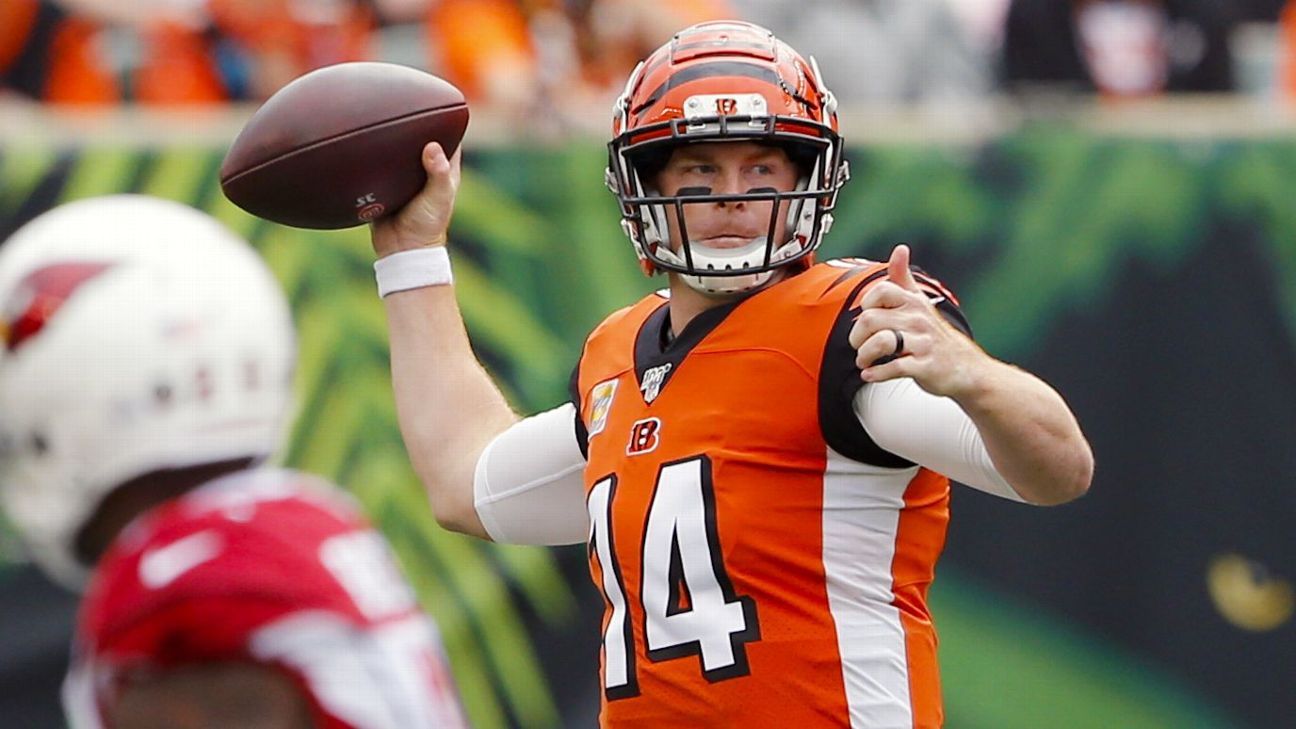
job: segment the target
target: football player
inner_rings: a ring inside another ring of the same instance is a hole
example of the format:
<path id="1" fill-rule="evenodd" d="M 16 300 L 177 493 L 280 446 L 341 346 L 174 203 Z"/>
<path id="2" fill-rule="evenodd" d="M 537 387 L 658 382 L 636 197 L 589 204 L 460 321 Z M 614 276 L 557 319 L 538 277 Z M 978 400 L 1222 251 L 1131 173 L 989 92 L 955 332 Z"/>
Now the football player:
<path id="1" fill-rule="evenodd" d="M 249 246 L 214 220 L 181 204 L 140 196 L 111 196 L 74 202 L 45 213 L 17 231 L 0 249 L 0 300 L 4 338 L 0 362 L 0 490 L 6 510 L 38 563 L 65 585 L 86 589 L 63 703 L 73 727 L 159 727 L 328 728 L 457 727 L 465 725 L 434 624 L 422 613 L 382 539 L 343 491 L 310 475 L 261 465 L 279 445 L 288 421 L 296 344 L 287 301 L 271 274 Z"/>
<path id="2" fill-rule="evenodd" d="M 950 479 L 1015 501 L 1061 504 L 1086 492 L 1093 472 L 1091 451 L 1064 399 L 1039 378 L 991 357 L 975 344 L 953 293 L 910 266 L 910 250 L 898 245 L 884 262 L 853 259 L 814 263 L 814 254 L 830 226 L 837 194 L 848 178 L 834 100 L 817 67 L 764 29 L 742 22 L 716 22 L 684 29 L 635 68 L 614 108 L 607 180 L 620 205 L 623 226 L 646 273 L 665 273 L 668 287 L 610 315 L 589 335 L 574 373 L 571 403 L 519 421 L 472 354 L 454 298 L 445 236 L 459 179 L 459 163 L 431 144 L 422 153 L 429 184 L 409 206 L 372 227 L 377 276 L 391 330 L 393 378 L 405 442 L 442 525 L 484 538 L 532 544 L 588 543 L 592 579 L 604 595 L 601 721 L 607 727 L 937 727 L 943 722 L 933 623 L 926 597 L 947 529 Z"/>

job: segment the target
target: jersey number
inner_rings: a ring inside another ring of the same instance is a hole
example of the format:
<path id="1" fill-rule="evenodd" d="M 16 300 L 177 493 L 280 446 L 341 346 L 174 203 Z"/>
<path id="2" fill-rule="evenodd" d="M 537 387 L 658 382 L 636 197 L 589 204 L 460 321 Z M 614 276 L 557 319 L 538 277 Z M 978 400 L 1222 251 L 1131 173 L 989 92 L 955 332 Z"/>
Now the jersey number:
<path id="1" fill-rule="evenodd" d="M 724 568 L 718 537 L 710 461 L 704 455 L 661 466 L 649 509 L 641 551 L 641 610 L 648 659 L 658 661 L 698 655 L 703 676 L 713 682 L 749 674 L 744 644 L 760 638 L 755 602 L 748 596 L 737 596 Z M 591 522 L 590 548 L 597 557 L 602 575 L 602 591 L 611 610 L 604 636 L 604 689 L 609 700 L 639 695 L 629 608 L 618 558 L 613 548 L 611 510 L 616 491 L 617 477 L 613 474 L 594 484 L 587 501 Z"/>

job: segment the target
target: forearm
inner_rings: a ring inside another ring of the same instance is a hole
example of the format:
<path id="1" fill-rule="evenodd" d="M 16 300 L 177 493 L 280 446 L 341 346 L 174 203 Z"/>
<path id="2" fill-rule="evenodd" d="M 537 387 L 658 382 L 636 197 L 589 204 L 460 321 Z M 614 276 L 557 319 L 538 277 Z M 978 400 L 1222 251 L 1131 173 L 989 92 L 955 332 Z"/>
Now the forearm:
<path id="1" fill-rule="evenodd" d="M 1084 494 L 1088 489 L 1093 473 L 1092 452 L 1068 406 L 1055 390 L 1038 378 L 1018 368 L 987 357 L 965 391 L 951 395 L 974 423 L 997 470 L 1021 497 L 1032 503 L 1050 505 L 1068 502 Z"/>
<path id="2" fill-rule="evenodd" d="M 453 286 L 433 286 L 391 294 L 384 299 L 390 329 L 392 377 L 401 432 L 412 463 L 426 489 L 436 518 L 443 527 L 481 537 L 487 536 L 473 505 L 473 474 L 480 453 L 493 438 L 518 419 L 499 390 L 473 354 L 455 298 Z"/>

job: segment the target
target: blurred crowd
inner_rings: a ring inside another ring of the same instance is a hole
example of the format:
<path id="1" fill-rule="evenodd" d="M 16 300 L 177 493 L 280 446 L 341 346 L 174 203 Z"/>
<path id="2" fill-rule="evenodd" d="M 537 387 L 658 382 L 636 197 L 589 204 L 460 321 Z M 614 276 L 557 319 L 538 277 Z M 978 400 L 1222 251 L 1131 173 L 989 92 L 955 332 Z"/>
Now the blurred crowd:
<path id="1" fill-rule="evenodd" d="M 1164 93 L 1241 91 L 1296 97 L 1296 0 L 0 0 L 0 94 L 70 105 L 104 104 L 183 105 L 262 100 L 297 75 L 326 64 L 363 59 L 387 60 L 424 68 L 459 85 L 471 101 L 509 111 L 544 112 L 555 118 L 609 102 L 633 64 L 678 28 L 706 19 L 737 17 L 764 25 L 795 47 L 816 56 L 830 87 L 847 103 L 905 103 L 981 97 L 987 94 L 1087 93 L 1110 97 L 1146 97 Z"/>

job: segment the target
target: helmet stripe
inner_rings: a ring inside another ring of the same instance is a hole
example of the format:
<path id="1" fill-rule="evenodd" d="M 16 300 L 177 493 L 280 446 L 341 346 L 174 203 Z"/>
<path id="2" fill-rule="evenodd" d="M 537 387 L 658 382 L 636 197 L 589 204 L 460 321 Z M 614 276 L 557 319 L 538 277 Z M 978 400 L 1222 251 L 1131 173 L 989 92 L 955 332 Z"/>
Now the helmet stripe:
<path id="1" fill-rule="evenodd" d="M 669 77 L 648 96 L 647 100 L 631 111 L 636 115 L 657 103 L 668 91 L 697 80 L 721 76 L 740 76 L 765 81 L 782 89 L 784 85 L 780 76 L 769 68 L 754 64 L 730 61 L 717 61 L 693 66 L 680 70 Z"/>

